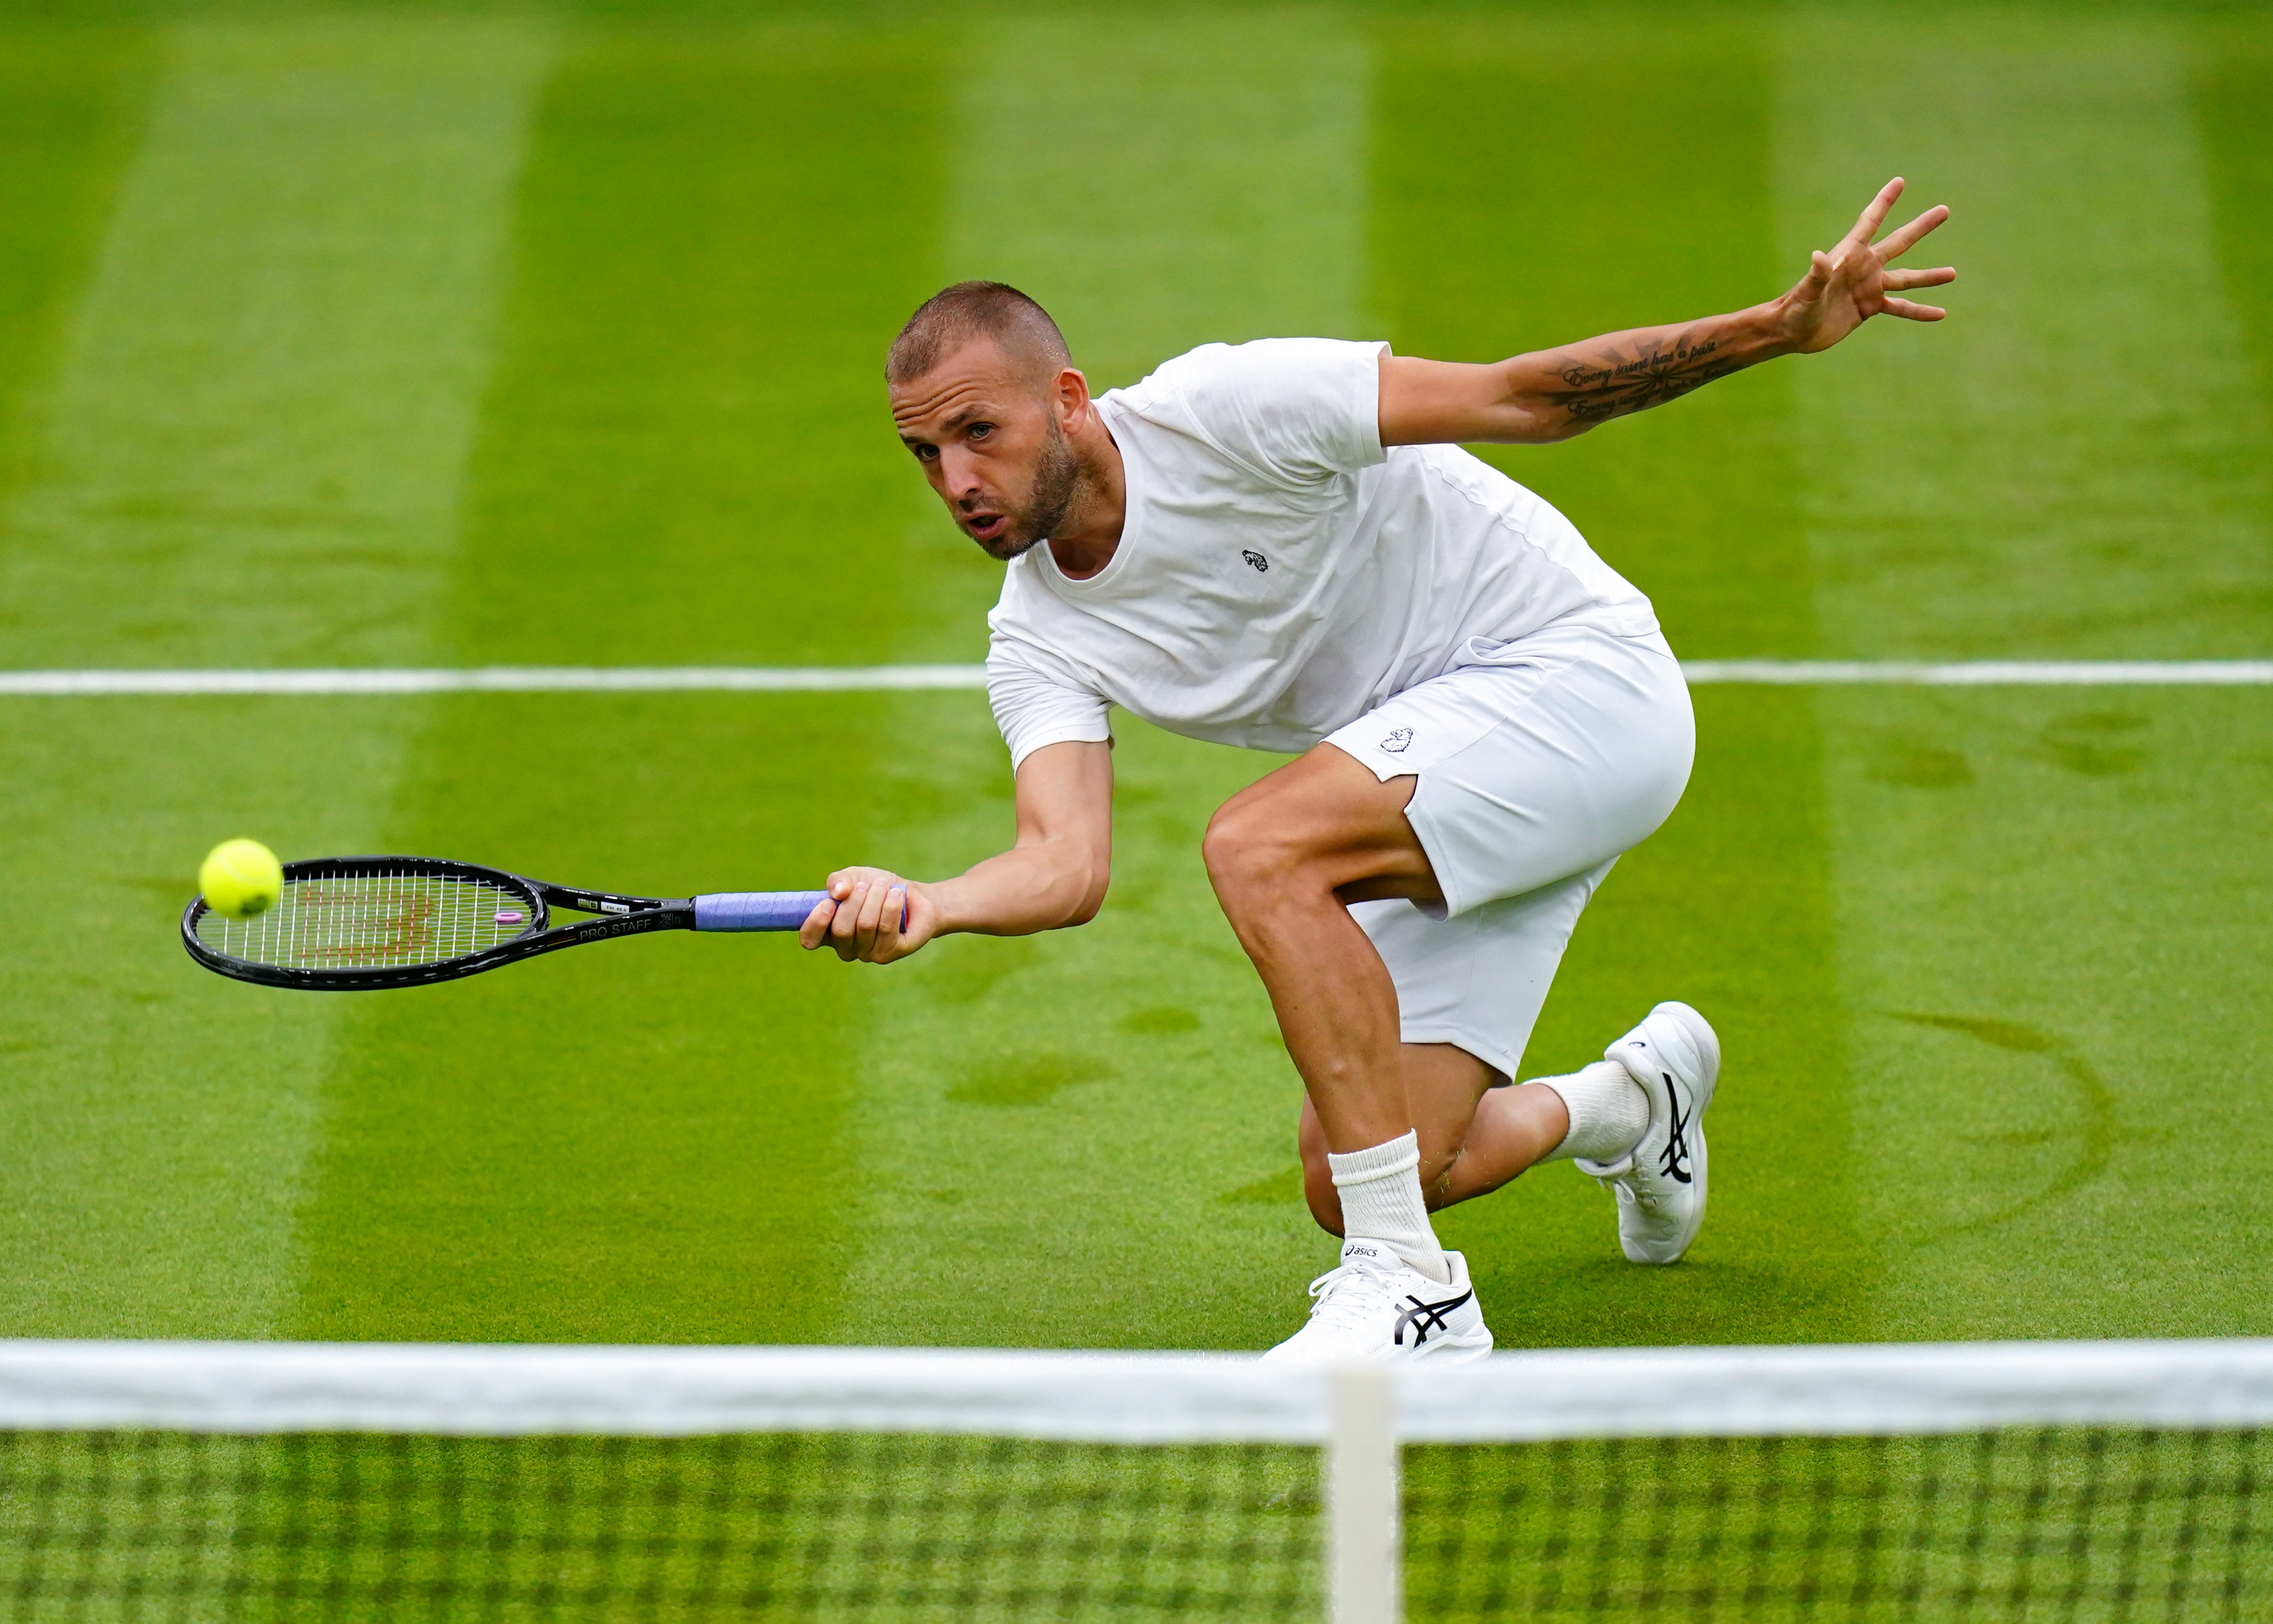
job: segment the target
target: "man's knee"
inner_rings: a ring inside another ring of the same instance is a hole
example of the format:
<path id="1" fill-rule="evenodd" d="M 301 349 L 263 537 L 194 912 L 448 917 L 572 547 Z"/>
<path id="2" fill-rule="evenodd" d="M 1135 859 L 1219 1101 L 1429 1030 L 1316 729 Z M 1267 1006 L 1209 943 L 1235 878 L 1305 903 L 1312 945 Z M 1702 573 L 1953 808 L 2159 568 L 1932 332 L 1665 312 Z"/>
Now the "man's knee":
<path id="1" fill-rule="evenodd" d="M 1205 868 L 1219 895 L 1228 903 L 1240 895 L 1266 888 L 1277 890 L 1297 879 L 1307 855 L 1297 842 L 1288 839 L 1282 825 L 1272 816 L 1270 797 L 1246 796 L 1227 804 L 1213 815 L 1202 841 L 1202 853 Z"/>

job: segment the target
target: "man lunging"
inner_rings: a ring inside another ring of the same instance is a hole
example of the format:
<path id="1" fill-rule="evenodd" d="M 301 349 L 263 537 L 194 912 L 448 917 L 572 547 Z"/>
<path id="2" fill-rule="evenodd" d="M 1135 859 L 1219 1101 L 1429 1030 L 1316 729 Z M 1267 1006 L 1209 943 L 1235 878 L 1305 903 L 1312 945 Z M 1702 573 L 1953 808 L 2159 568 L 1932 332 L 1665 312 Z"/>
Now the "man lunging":
<path id="1" fill-rule="evenodd" d="M 1509 1088 L 1577 917 L 1617 857 L 1660 826 L 1685 787 L 1695 745 L 1688 692 L 1647 599 L 1601 560 L 1558 511 L 1457 445 L 1555 442 L 1774 356 L 1826 349 L 1875 314 L 1936 321 L 1945 313 L 1900 296 L 1955 275 L 1889 265 L 1947 216 L 1936 207 L 1872 244 L 1903 183 L 1894 180 L 1786 296 L 1745 311 L 1474 365 L 1393 355 L 1385 345 L 1295 338 L 1203 347 L 1095 400 L 1053 321 L 1030 298 L 998 283 L 958 283 L 923 304 L 891 346 L 886 379 L 898 433 L 964 532 L 1009 567 L 989 626 L 988 692 L 1015 770 L 1016 843 L 955 879 L 923 883 L 867 866 L 840 870 L 801 936 L 846 958 L 888 963 L 952 931 L 1015 935 L 1086 923 L 1105 898 L 1110 860 L 1110 704 L 1188 737 L 1300 755 L 1225 804 L 1205 834 L 1204 863 L 1226 914 L 1264 981 L 1307 1094 L 1299 1135 L 1311 1211 L 1343 1244 L 1339 1266 L 1313 1283 L 1310 1319 L 1274 1358 L 1465 1360 L 1492 1346 L 1462 1258 L 1438 1246 L 1429 1211 L 1492 1191 L 1540 1161 L 1568 1156 L 1614 1190 L 1623 1252 L 1638 1263 L 1673 1263 L 1690 1246 L 1707 1207 L 1706 1110 L 1720 1068 L 1717 1038 L 1694 1009 L 1664 1002 L 1581 1072 Z"/>

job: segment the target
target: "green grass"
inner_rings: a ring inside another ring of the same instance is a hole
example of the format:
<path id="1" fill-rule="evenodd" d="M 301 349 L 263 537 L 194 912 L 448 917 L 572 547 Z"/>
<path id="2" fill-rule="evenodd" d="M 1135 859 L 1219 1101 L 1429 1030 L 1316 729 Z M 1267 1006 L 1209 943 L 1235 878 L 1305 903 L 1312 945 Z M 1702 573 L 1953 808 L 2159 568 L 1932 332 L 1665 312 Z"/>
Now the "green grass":
<path id="1" fill-rule="evenodd" d="M 977 658 L 996 571 L 945 526 L 889 434 L 877 363 L 896 322 L 948 276 L 999 274 L 1044 296 L 1106 382 L 1197 341 L 1308 330 L 1470 358 L 1772 295 L 1895 168 L 1959 213 L 1935 248 L 1965 269 L 1939 330 L 1880 329 L 1559 448 L 1497 453 L 1654 595 L 1678 649 L 1692 656 L 2230 657 L 2272 652 L 2272 121 L 2262 23 L 2118 8 L 1886 21 L 1857 13 L 1288 10 L 766 20 L 273 6 L 177 21 L 0 22 L 0 667 L 520 662 L 839 663 Z M 44 921 L 0 975 L 0 1333 L 1257 1347 L 1286 1333 L 1330 1256 L 1291 1176 L 1298 1083 L 1197 860 L 1207 812 L 1271 761 L 1121 725 L 1115 888 L 1094 925 L 1031 940 L 956 939 L 881 973 L 761 941 L 656 939 L 379 999 L 292 999 L 198 974 L 171 933 L 204 847 L 249 832 L 289 853 L 416 849 L 654 892 L 800 883 L 851 859 L 948 872 L 1006 837 L 1006 763 L 977 695 L 0 700 L 0 759 L 19 909 Z M 1682 1268 L 1645 1273 L 1617 1260 L 1608 1198 L 1560 1166 L 1447 1216 L 1504 1344 L 2273 1332 L 2261 1259 L 2273 756 L 2262 692 L 1702 690 L 1698 776 L 1670 824 L 1620 865 L 1582 924 L 1526 1066 L 1547 1073 L 1583 1062 L 1659 997 L 1697 1001 L 1725 1036 L 1713 1220 Z"/>

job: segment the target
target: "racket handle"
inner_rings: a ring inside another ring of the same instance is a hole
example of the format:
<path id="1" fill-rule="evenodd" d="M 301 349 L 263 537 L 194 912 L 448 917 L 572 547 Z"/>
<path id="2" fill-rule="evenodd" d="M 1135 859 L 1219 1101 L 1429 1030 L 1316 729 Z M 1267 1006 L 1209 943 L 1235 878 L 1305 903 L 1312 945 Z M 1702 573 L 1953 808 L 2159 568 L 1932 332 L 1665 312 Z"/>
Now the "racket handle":
<path id="1" fill-rule="evenodd" d="M 827 891 L 804 891 L 730 893 L 699 895 L 694 899 L 696 931 L 712 932 L 793 931 L 799 929 L 818 904 L 828 898 Z"/>
<path id="2" fill-rule="evenodd" d="M 801 891 L 711 894 L 694 897 L 695 930 L 708 932 L 798 931 L 817 905 L 829 897 L 826 891 Z M 902 922 L 904 928 L 908 916 L 904 905 Z"/>

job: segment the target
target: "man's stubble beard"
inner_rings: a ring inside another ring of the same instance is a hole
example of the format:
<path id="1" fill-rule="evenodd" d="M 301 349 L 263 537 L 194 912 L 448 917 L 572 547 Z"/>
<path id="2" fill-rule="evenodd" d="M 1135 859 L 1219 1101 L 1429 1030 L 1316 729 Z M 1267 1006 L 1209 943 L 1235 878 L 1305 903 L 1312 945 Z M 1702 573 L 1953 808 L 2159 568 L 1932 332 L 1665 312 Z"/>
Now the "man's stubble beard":
<path id="1" fill-rule="evenodd" d="M 1081 463 L 1054 418 L 1046 422 L 1046 441 L 1037 466 L 1032 492 L 1015 535 L 1006 535 L 992 543 L 981 540 L 981 548 L 998 561 L 1009 562 L 1054 534 L 1061 526 L 1079 490 Z"/>

